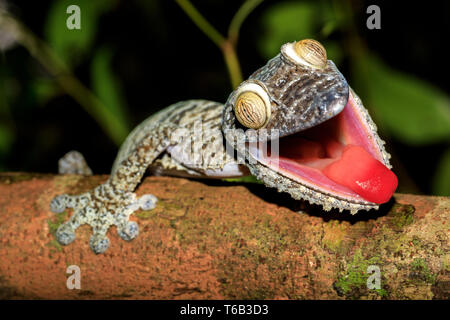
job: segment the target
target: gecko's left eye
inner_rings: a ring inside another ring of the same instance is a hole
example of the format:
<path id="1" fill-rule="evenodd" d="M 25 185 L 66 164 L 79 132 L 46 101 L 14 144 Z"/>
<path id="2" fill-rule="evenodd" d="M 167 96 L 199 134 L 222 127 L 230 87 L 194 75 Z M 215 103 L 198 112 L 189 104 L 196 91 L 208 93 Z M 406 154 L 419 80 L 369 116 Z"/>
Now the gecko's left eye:
<path id="1" fill-rule="evenodd" d="M 325 49 L 321 43 L 315 40 L 311 39 L 305 39 L 294 43 L 289 43 L 284 46 L 283 50 L 286 55 L 297 63 L 318 69 L 322 69 L 326 67 L 327 63 L 327 54 Z"/>
<path id="2" fill-rule="evenodd" d="M 245 83 L 236 91 L 236 99 L 234 105 L 234 110 L 237 120 L 245 127 L 253 129 L 259 129 L 265 126 L 269 121 L 271 113 L 271 104 L 267 93 L 262 87 L 255 83 L 249 82 L 250 83 Z"/>

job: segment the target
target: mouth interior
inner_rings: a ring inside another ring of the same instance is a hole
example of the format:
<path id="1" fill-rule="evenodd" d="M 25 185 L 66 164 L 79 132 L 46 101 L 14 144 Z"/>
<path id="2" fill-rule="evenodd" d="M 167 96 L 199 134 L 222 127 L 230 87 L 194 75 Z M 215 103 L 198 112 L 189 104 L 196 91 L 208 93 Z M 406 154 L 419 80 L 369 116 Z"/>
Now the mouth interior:
<path id="1" fill-rule="evenodd" d="M 269 145 L 266 157 L 258 153 L 259 160 L 278 172 L 312 188 L 347 199 L 359 202 L 363 200 L 378 204 L 386 202 L 390 199 L 397 186 L 397 179 L 394 173 L 385 166 L 382 154 L 371 131 L 362 115 L 358 110 L 353 97 L 350 93 L 348 103 L 340 114 L 316 127 L 279 139 L 279 158 L 271 157 Z"/>

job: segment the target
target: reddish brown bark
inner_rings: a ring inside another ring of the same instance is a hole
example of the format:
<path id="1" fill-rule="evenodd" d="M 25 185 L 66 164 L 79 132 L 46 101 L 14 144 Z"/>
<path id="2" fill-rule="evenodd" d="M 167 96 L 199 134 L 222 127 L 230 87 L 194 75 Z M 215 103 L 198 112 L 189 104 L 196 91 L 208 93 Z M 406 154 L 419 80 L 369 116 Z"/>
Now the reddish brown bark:
<path id="1" fill-rule="evenodd" d="M 49 200 L 61 193 L 78 193 L 88 190 L 105 180 L 106 176 L 83 177 L 2 173 L 0 177 L 0 298 L 91 299 L 131 298 L 140 299 L 361 299 L 449 299 L 449 225 L 450 198 L 396 194 L 394 199 L 378 211 L 362 212 L 354 216 L 347 213 L 323 212 L 317 207 L 293 200 L 288 196 L 255 184 L 238 184 L 210 181 L 192 181 L 178 178 L 148 177 L 137 190 L 138 195 L 153 192 L 160 200 L 155 210 L 138 212 L 132 216 L 140 226 L 140 237 L 130 242 L 122 241 L 113 229 L 108 233 L 112 244 L 104 255 L 95 255 L 88 247 L 90 229 L 85 225 L 78 230 L 76 242 L 62 248 L 55 240 L 54 233 L 59 223 L 68 217 L 68 212 L 59 217 L 49 211 Z M 69 290 L 66 286 L 68 265 L 78 265 L 81 270 L 81 290 Z M 370 290 L 366 285 L 368 265 L 377 265 L 381 272 L 381 290 Z"/>

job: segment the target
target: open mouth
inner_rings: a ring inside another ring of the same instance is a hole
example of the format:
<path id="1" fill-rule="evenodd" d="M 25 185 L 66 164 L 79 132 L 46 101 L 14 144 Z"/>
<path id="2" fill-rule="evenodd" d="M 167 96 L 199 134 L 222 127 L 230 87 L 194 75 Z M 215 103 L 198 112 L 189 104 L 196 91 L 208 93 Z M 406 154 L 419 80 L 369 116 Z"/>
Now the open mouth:
<path id="1" fill-rule="evenodd" d="M 374 130 L 369 124 L 365 114 L 357 104 L 356 99 L 350 90 L 348 102 L 343 111 L 331 119 L 315 127 L 295 134 L 280 138 L 278 157 L 271 156 L 271 146 L 265 146 L 266 152 L 262 152 L 261 146 L 251 146 L 248 151 L 260 162 L 276 172 L 319 192 L 354 203 L 368 203 L 379 204 L 387 202 L 392 196 L 398 184 L 397 177 L 389 168 L 389 164 Z"/>

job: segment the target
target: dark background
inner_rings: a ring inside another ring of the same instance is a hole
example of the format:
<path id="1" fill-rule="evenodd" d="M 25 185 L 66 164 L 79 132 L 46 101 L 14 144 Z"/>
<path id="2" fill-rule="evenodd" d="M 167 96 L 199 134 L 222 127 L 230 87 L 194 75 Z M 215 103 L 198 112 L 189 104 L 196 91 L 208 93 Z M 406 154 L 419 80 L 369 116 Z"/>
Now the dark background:
<path id="1" fill-rule="evenodd" d="M 78 62 L 71 67 L 75 75 L 86 87 L 91 88 L 90 69 L 93 55 L 100 46 L 106 45 L 112 53 L 111 69 L 119 83 L 123 96 L 129 129 L 151 114 L 177 101 L 198 98 L 224 102 L 232 89 L 224 60 L 220 50 L 193 23 L 174 1 L 117 1 L 106 11 L 100 15 L 93 45 L 84 51 Z M 0 171 L 56 172 L 58 158 L 72 149 L 82 152 L 95 173 L 108 173 L 117 151 L 118 147 L 91 116 L 70 96 L 60 92 L 43 101 L 33 89 L 33 79 L 43 77 L 51 81 L 51 77 L 40 63 L 33 59 L 25 48 L 19 45 L 3 52 L 0 68 L 16 92 L 8 103 L 9 108 L 2 120 L 12 138 L 0 155 Z M 367 52 L 374 54 L 389 68 L 421 80 L 447 95 L 449 91 L 447 50 L 450 5 L 448 1 L 419 3 L 403 1 L 347 1 L 353 15 L 352 27 L 338 28 L 325 37 L 318 31 L 310 37 L 331 41 L 340 49 L 339 69 L 359 94 L 371 112 L 375 106 L 368 105 L 364 92 L 358 91 L 358 77 L 354 77 L 355 71 L 351 46 L 348 40 L 355 38 Z M 444 158 L 449 146 L 448 135 L 418 143 L 404 139 L 383 126 L 382 120 L 374 119 L 381 127 L 380 136 L 387 141 L 387 150 L 393 154 L 394 171 L 399 175 L 399 191 L 406 192 L 450 195 L 443 182 L 436 183 L 436 176 L 446 175 L 448 165 Z M 244 78 L 266 62 L 267 58 L 260 45 L 270 33 L 264 20 L 272 8 L 282 2 L 307 3 L 315 1 L 265 1 L 248 16 L 242 27 L 237 50 Z M 15 1 L 9 3 L 9 10 L 41 39 L 51 43 L 44 32 L 53 1 Z M 192 0 L 193 5 L 222 33 L 226 34 L 229 22 L 243 1 L 218 1 Z M 381 30 L 367 30 L 366 25 L 366 7 L 375 3 L 381 7 Z M 332 6 L 339 6 L 340 1 L 335 1 Z M 361 86 L 371 86 L 370 81 Z"/>

